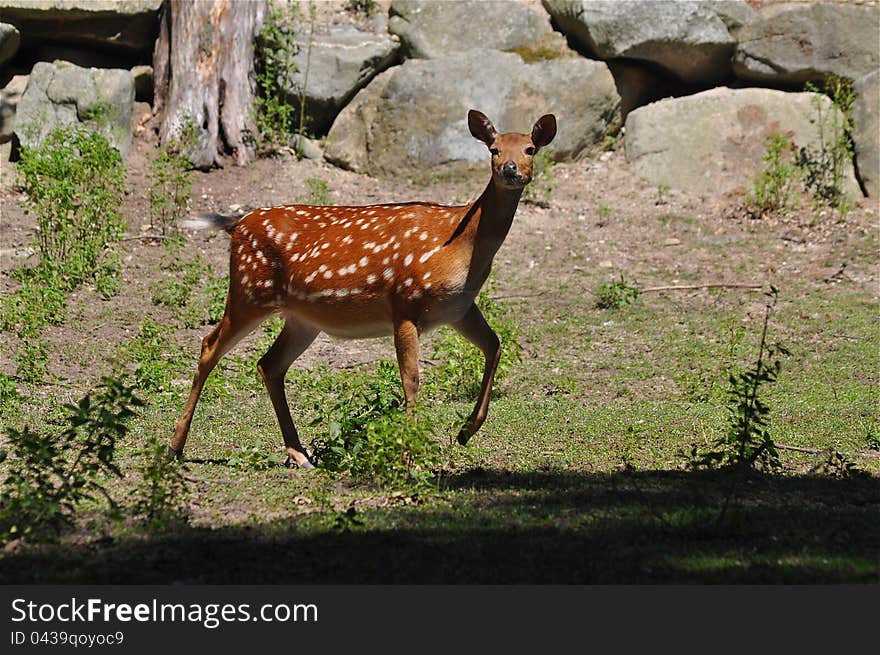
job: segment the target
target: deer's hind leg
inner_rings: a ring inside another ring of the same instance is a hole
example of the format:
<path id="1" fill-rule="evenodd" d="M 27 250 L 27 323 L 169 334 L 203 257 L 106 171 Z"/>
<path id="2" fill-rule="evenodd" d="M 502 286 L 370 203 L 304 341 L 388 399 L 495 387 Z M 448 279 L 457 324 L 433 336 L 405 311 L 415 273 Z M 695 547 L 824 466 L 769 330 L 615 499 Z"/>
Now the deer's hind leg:
<path id="1" fill-rule="evenodd" d="M 210 333 L 203 338 L 201 352 L 197 369 L 188 399 L 183 412 L 175 425 L 174 433 L 169 448 L 169 456 L 181 458 L 190 428 L 194 412 L 208 376 L 222 357 L 232 349 L 239 341 L 253 330 L 265 317 L 266 313 L 249 312 L 240 316 L 232 314 L 227 303 L 227 310 L 223 317 Z"/>
<path id="2" fill-rule="evenodd" d="M 307 469 L 314 468 L 301 442 L 291 416 L 284 387 L 285 376 L 291 365 L 309 346 L 319 334 L 319 330 L 293 318 L 287 318 L 282 330 L 274 343 L 259 361 L 258 368 L 273 405 L 288 455 L 300 468 Z"/>

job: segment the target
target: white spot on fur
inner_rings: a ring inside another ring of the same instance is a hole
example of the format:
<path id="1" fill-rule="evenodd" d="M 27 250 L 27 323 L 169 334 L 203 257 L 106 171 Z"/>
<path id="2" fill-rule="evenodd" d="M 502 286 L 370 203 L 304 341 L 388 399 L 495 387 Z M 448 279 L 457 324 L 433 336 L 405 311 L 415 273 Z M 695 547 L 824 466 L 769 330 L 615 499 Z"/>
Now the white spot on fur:
<path id="1" fill-rule="evenodd" d="M 409 265 L 410 265 L 413 259 L 413 254 L 409 254 L 405 257 L 404 261 L 404 265 L 408 266 Z"/>
<path id="2" fill-rule="evenodd" d="M 389 267 L 383 271 L 383 278 L 387 280 L 391 279 L 393 275 L 393 269 Z"/>
<path id="3" fill-rule="evenodd" d="M 369 274 L 366 279 L 367 284 L 373 284 L 376 280 L 377 278 L 375 274 Z"/>

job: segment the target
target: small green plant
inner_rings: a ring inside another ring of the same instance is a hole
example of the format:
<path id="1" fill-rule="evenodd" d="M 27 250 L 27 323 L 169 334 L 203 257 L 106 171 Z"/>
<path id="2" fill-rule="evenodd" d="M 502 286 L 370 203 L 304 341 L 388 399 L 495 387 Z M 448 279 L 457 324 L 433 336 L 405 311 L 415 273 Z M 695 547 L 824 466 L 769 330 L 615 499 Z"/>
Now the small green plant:
<path id="1" fill-rule="evenodd" d="M 156 434 L 149 436 L 143 447 L 139 450 L 140 462 L 137 468 L 142 480 L 134 491 L 134 513 L 141 518 L 150 529 L 160 530 L 186 523 L 189 518 L 187 502 L 188 496 L 188 485 L 185 476 L 185 466 L 178 459 L 169 457 L 167 443 Z"/>
<path id="2" fill-rule="evenodd" d="M 654 205 L 661 205 L 667 203 L 665 198 L 671 190 L 670 186 L 661 182 L 657 187 L 657 198 Z"/>
<path id="3" fill-rule="evenodd" d="M 797 162 L 803 173 L 805 186 L 813 195 L 813 207 L 814 217 L 825 206 L 836 209 L 842 220 L 851 208 L 851 201 L 846 195 L 844 189 L 844 177 L 847 162 L 851 162 L 853 157 L 852 133 L 853 125 L 853 111 L 855 99 L 851 81 L 834 75 L 829 75 L 824 82 L 824 92 L 831 98 L 833 106 L 830 111 L 826 109 L 824 99 L 820 94 L 813 97 L 813 105 L 817 115 L 812 121 L 816 127 L 818 140 L 816 147 L 803 147 L 799 150 Z M 821 90 L 814 84 L 808 83 L 804 90 L 818 94 Z"/>
<path id="4" fill-rule="evenodd" d="M 278 454 L 273 454 L 258 446 L 248 446 L 246 445 L 230 450 L 226 453 L 227 465 L 238 469 L 256 471 L 266 470 L 280 466 L 284 463 L 285 458 Z"/>
<path id="5" fill-rule="evenodd" d="M 778 289 L 771 287 L 768 297 L 756 361 L 751 368 L 730 375 L 728 394 L 728 424 L 726 432 L 718 438 L 710 449 L 704 452 L 692 449 L 691 464 L 696 468 L 708 468 L 729 467 L 740 469 L 758 468 L 769 471 L 777 471 L 780 467 L 778 451 L 769 431 L 770 408 L 763 398 L 765 386 L 776 382 L 781 368 L 780 356 L 789 355 L 789 351 L 781 345 L 771 345 L 766 342 L 770 317 L 778 297 Z"/>
<path id="6" fill-rule="evenodd" d="M 22 430 L 7 428 L 5 432 L 7 442 L 0 454 L 0 460 L 6 460 L 7 474 L 2 484 L 3 493 L 0 502 L 0 532 L 5 540 L 23 536 L 42 538 L 54 535 L 62 527 L 72 521 L 75 509 L 84 501 L 101 496 L 114 508 L 116 504 L 107 493 L 103 478 L 108 475 L 122 476 L 115 462 L 116 444 L 128 434 L 128 421 L 143 404 L 134 393 L 134 389 L 115 379 L 104 378 L 98 390 L 81 398 L 76 405 L 66 405 L 65 429 L 59 433 L 33 431 L 26 425 Z"/>
<path id="7" fill-rule="evenodd" d="M 329 194 L 329 188 L 327 183 L 324 179 L 310 177 L 304 181 L 308 190 L 307 193 L 300 197 L 300 201 L 304 204 L 322 206 L 327 206 L 332 205 Z"/>
<path id="8" fill-rule="evenodd" d="M 184 263 L 177 254 L 165 268 L 166 274 L 150 286 L 151 299 L 154 304 L 169 307 L 175 310 L 177 319 L 181 321 L 185 327 L 192 328 L 219 321 L 224 312 L 228 282 L 228 275 L 214 276 L 208 263 L 198 253 L 194 259 Z"/>
<path id="9" fill-rule="evenodd" d="M 788 137 L 781 132 L 773 131 L 766 140 L 766 149 L 763 159 L 764 167 L 755 178 L 752 192 L 748 200 L 749 212 L 754 217 L 759 218 L 769 214 L 781 211 L 793 206 L 797 181 L 800 177 L 800 170 L 794 159 L 794 147 Z"/>
<path id="10" fill-rule="evenodd" d="M 324 377 L 325 392 L 317 396 L 314 407 L 318 417 L 311 423 L 312 427 L 323 426 L 327 435 L 312 442 L 313 455 L 319 467 L 333 471 L 347 471 L 357 478 L 374 481 L 388 488 L 428 489 L 433 486 L 435 472 L 440 466 L 439 446 L 433 426 L 425 416 L 408 417 L 402 409 L 402 398 L 399 378 L 394 362 L 382 360 L 373 373 L 358 373 Z"/>
<path id="11" fill-rule="evenodd" d="M 380 8 L 378 4 L 375 0 L 347 0 L 344 10 L 356 16 L 362 16 L 367 18 L 371 18 L 379 12 Z"/>
<path id="12" fill-rule="evenodd" d="M 479 392 L 485 365 L 485 357 L 482 352 L 450 328 L 441 328 L 438 332 L 438 338 L 433 347 L 432 358 L 441 362 L 426 371 L 423 394 L 447 400 L 474 400 Z M 500 303 L 492 298 L 495 287 L 494 277 L 490 277 L 478 296 L 477 304 L 487 322 L 497 334 L 501 343 L 502 355 L 496 370 L 492 395 L 499 396 L 504 382 L 513 368 L 522 361 L 522 347 L 511 313 Z"/>
<path id="13" fill-rule="evenodd" d="M 532 182 L 525 188 L 521 201 L 544 207 L 549 207 L 550 200 L 554 187 L 555 181 L 553 170 L 554 162 L 552 149 L 545 148 L 538 151 L 533 158 Z"/>
<path id="14" fill-rule="evenodd" d="M 302 17 L 299 7 L 293 3 L 271 1 L 268 5 L 266 19 L 255 40 L 256 76 L 258 91 L 254 106 L 258 147 L 265 152 L 273 152 L 288 144 L 295 128 L 299 123 L 299 135 L 303 135 L 304 129 L 303 116 L 306 82 L 301 90 L 299 106 L 291 102 L 282 86 L 291 82 L 298 71 L 294 58 L 299 51 L 295 36 L 297 26 Z M 309 8 L 314 16 L 314 6 L 312 2 Z M 305 73 L 307 81 L 308 69 Z"/>
<path id="15" fill-rule="evenodd" d="M 341 511 L 334 513 L 332 521 L 332 530 L 337 533 L 347 533 L 364 526 L 365 522 L 363 518 L 359 515 L 355 506 L 352 506 L 343 512 Z"/>
<path id="16" fill-rule="evenodd" d="M 597 224 L 599 227 L 603 227 L 608 224 L 612 211 L 610 206 L 604 204 L 600 204 L 597 209 L 598 219 Z"/>
<path id="17" fill-rule="evenodd" d="M 21 404 L 25 399 L 20 393 L 14 380 L 8 375 L 4 373 L 0 373 L 0 422 L 7 425 L 11 420 L 19 415 L 19 408 Z"/>
<path id="18" fill-rule="evenodd" d="M 154 158 L 149 165 L 147 176 L 150 187 L 149 194 L 149 217 L 151 229 L 158 229 L 161 235 L 169 235 L 176 232 L 178 221 L 188 212 L 193 178 L 193 166 L 187 155 L 195 147 L 198 132 L 192 118 L 188 117 L 180 127 L 178 134 L 160 145 Z"/>
<path id="19" fill-rule="evenodd" d="M 595 307 L 599 309 L 618 309 L 626 305 L 636 302 L 639 297 L 639 289 L 635 286 L 627 283 L 622 273 L 619 280 L 600 284 L 594 293 L 596 298 L 595 303 Z"/>
<path id="20" fill-rule="evenodd" d="M 119 347 L 117 358 L 126 362 L 132 361 L 136 364 L 132 375 L 137 388 L 149 392 L 157 392 L 168 391 L 174 378 L 188 364 L 188 359 L 181 348 L 172 343 L 166 335 L 174 332 L 171 326 L 155 323 L 147 318 L 141 326 L 137 338 Z"/>
<path id="21" fill-rule="evenodd" d="M 835 449 L 830 449 L 825 452 L 825 456 L 810 472 L 814 474 L 839 479 L 849 479 L 862 476 L 865 473 L 859 469 L 855 463 L 848 458 L 845 454 L 840 452 Z"/>

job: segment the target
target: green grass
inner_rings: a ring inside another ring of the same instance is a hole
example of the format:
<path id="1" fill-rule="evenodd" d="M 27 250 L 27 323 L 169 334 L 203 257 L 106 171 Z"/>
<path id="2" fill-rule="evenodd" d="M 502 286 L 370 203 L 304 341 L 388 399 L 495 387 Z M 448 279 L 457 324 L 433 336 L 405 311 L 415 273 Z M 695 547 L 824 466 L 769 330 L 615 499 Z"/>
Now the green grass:
<path id="1" fill-rule="evenodd" d="M 423 395 L 422 409 L 436 430 L 441 468 L 434 486 L 388 487 L 367 475 L 285 469 L 279 427 L 254 365 L 280 328 L 276 320 L 223 360 L 208 383 L 187 444 L 188 522 L 150 531 L 134 517 L 132 492 L 140 483 L 144 448 L 151 437 L 167 440 L 185 400 L 198 354 L 198 330 L 166 328 L 138 333 L 147 316 L 131 324 L 128 370 L 141 363 L 147 402 L 117 453 L 124 479 L 107 481 L 107 489 L 123 504 L 123 519 L 110 520 L 97 504 L 83 504 L 76 529 L 55 544 L 23 544 L 0 555 L 0 582 L 423 583 L 880 583 L 880 417 L 877 391 L 880 386 L 880 304 L 870 291 L 856 283 L 827 284 L 791 274 L 782 281 L 779 303 L 770 321 L 769 339 L 790 349 L 777 382 L 765 388 L 775 443 L 812 451 L 781 450 L 782 473 L 751 475 L 742 483 L 723 523 L 717 520 L 730 480 L 727 473 L 688 470 L 690 448 L 709 446 L 725 429 L 727 375 L 754 364 L 763 312 L 763 295 L 743 289 L 641 294 L 639 301 L 613 309 L 596 309 L 588 292 L 609 276 L 600 270 L 573 277 L 525 274 L 499 264 L 497 293 L 504 320 L 512 322 L 522 347 L 522 361 L 510 366 L 490 407 L 488 421 L 465 448 L 453 440 L 473 401 L 439 388 Z M 375 369 L 375 363 L 347 371 L 297 363 L 287 380 L 288 399 L 307 447 L 328 435 L 321 408 L 333 407 L 328 389 Z M 36 430 L 59 421 L 56 396 L 80 393 L 74 382 L 47 390 L 12 380 L 23 400 L 14 399 L 6 380 L 4 419 L 19 425 L 28 419 Z M 758 238 L 704 247 L 753 269 L 767 254 Z M 847 478 L 819 465 L 837 451 L 858 471 Z M 846 254 L 856 267 L 873 253 L 876 240 L 870 235 Z M 427 335 L 421 353 L 429 358 L 447 339 L 440 332 Z M 363 349 L 392 359 L 390 340 Z M 639 287 L 656 283 L 632 273 Z M 151 311 L 170 311 L 170 306 L 146 304 Z"/>

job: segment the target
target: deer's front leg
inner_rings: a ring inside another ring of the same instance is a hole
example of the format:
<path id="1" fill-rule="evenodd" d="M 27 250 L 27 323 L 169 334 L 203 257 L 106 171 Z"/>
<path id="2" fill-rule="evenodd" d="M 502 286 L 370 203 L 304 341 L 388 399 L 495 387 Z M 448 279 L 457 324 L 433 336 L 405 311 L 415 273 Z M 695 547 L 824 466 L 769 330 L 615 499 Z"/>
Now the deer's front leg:
<path id="1" fill-rule="evenodd" d="M 480 349 L 485 356 L 485 366 L 479 394 L 473 411 L 458 435 L 458 442 L 464 446 L 473 434 L 480 428 L 487 416 L 493 382 L 501 352 L 499 338 L 486 322 L 478 307 L 474 303 L 461 320 L 452 324 L 453 328 L 466 339 Z"/>
<path id="2" fill-rule="evenodd" d="M 394 328 L 394 341 L 404 393 L 407 413 L 411 415 L 416 402 L 419 386 L 419 340 L 418 329 L 412 321 L 403 320 L 395 323 Z"/>

